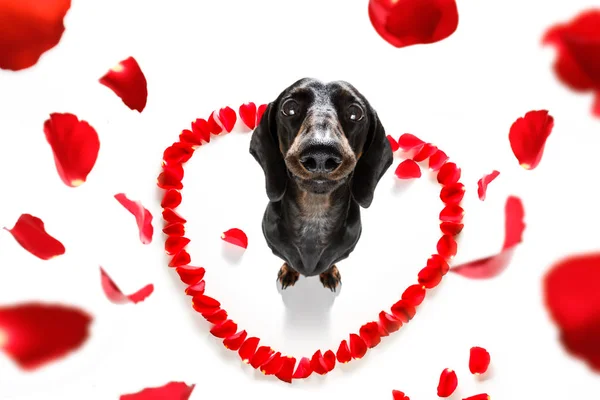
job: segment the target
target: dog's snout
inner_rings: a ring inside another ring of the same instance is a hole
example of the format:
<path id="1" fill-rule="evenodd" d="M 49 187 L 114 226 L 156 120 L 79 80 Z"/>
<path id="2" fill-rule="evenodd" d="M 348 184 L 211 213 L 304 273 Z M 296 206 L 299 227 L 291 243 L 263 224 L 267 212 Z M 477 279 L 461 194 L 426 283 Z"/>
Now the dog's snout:
<path id="1" fill-rule="evenodd" d="M 334 146 L 328 145 L 321 145 L 317 146 L 312 146 L 304 151 L 300 157 L 300 162 L 307 171 L 311 173 L 330 173 L 336 170 L 342 162 L 342 157 L 339 151 Z"/>

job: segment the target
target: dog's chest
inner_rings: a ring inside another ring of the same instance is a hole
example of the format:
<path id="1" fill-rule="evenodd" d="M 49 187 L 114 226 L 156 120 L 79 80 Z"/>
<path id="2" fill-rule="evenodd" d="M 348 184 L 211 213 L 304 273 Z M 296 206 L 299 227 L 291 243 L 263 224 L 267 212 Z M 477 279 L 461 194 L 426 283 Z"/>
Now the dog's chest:
<path id="1" fill-rule="evenodd" d="M 311 246 L 328 243 L 328 239 L 335 227 L 335 221 L 339 219 L 340 213 L 339 205 L 332 204 L 329 198 L 321 198 L 324 196 L 305 196 L 298 206 L 298 213 L 297 217 L 293 222 L 294 231 L 299 241 Z"/>

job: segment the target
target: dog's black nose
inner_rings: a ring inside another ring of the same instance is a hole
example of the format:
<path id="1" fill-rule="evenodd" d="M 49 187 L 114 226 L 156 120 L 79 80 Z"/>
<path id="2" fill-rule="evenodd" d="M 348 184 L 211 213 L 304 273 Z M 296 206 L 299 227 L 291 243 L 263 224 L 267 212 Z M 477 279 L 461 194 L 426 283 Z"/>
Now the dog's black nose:
<path id="1" fill-rule="evenodd" d="M 312 146 L 303 152 L 300 158 L 300 162 L 306 170 L 312 173 L 330 173 L 337 169 L 337 168 L 342 162 L 342 158 L 337 149 L 331 146 Z"/>

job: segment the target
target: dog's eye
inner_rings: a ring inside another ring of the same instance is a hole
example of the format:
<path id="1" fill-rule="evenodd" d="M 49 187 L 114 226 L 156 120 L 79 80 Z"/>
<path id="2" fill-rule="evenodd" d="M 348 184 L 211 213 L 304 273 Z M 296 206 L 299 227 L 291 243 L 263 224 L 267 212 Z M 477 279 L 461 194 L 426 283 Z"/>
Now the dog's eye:
<path id="1" fill-rule="evenodd" d="M 300 112 L 300 105 L 293 99 L 287 99 L 283 104 L 281 109 L 282 113 L 286 116 L 295 116 L 299 114 Z"/>
<path id="2" fill-rule="evenodd" d="M 346 112 L 347 119 L 348 119 L 353 122 L 357 122 L 363 119 L 364 118 L 364 114 L 363 110 L 360 106 L 356 104 L 351 104 L 348 108 Z"/>

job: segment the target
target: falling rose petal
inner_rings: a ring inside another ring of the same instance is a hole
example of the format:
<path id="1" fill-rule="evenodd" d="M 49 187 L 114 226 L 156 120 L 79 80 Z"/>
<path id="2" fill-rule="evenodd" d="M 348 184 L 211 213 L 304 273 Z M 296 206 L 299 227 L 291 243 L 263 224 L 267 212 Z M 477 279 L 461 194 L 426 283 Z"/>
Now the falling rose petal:
<path id="1" fill-rule="evenodd" d="M 186 265 L 190 263 L 191 262 L 191 258 L 188 252 L 184 249 L 180 251 L 174 256 L 172 258 L 168 265 L 170 267 L 178 267 Z"/>
<path id="2" fill-rule="evenodd" d="M 171 223 L 166 226 L 163 229 L 163 233 L 164 233 L 169 236 L 183 236 L 185 233 L 185 228 L 183 224 L 181 223 L 175 222 L 177 223 Z"/>
<path id="3" fill-rule="evenodd" d="M 413 157 L 414 162 L 421 162 L 425 160 L 431 156 L 437 151 L 437 147 L 430 143 L 426 143 Z"/>
<path id="4" fill-rule="evenodd" d="M 393 400 L 410 400 L 410 398 L 404 394 L 405 393 L 397 390 L 392 390 Z"/>
<path id="5" fill-rule="evenodd" d="M 131 394 L 127 394 L 120 396 L 120 400 L 188 400 L 193 392 L 195 385 L 189 386 L 183 382 L 171 382 L 161 387 L 147 388 L 139 392 Z"/>
<path id="6" fill-rule="evenodd" d="M 98 82 L 112 90 L 123 102 L 126 106 L 141 113 L 145 108 L 148 96 L 146 79 L 137 61 L 132 57 L 128 57 L 109 70 Z"/>
<path id="7" fill-rule="evenodd" d="M 491 360 L 489 352 L 485 349 L 480 347 L 472 347 L 470 350 L 469 365 L 469 369 L 471 373 L 476 375 L 483 374 L 487 371 Z"/>
<path id="8" fill-rule="evenodd" d="M 181 204 L 182 198 L 181 192 L 177 190 L 173 189 L 168 189 L 165 193 L 161 202 L 161 207 L 164 208 L 170 208 L 172 209 L 177 207 Z"/>
<path id="9" fill-rule="evenodd" d="M 441 269 L 429 266 L 427 266 L 421 270 L 418 275 L 418 280 L 420 284 L 424 286 L 428 289 L 431 289 L 437 286 L 441 281 L 443 275 L 442 274 Z"/>
<path id="10" fill-rule="evenodd" d="M 280 380 L 287 383 L 291 383 L 296 363 L 296 359 L 287 355 L 286 357 L 283 357 L 283 363 L 281 369 L 274 375 Z"/>
<path id="11" fill-rule="evenodd" d="M 237 330 L 237 325 L 234 321 L 230 320 L 226 320 L 213 326 L 210 331 L 212 335 L 218 338 L 224 339 L 234 334 Z"/>
<path id="12" fill-rule="evenodd" d="M 88 337 L 92 317 L 82 310 L 69 306 L 33 303 L 23 303 L 9 306 L 0 306 L 0 349 L 5 353 L 21 368 L 25 370 L 32 370 L 64 357 L 69 353 L 81 347 Z"/>
<path id="13" fill-rule="evenodd" d="M 170 236 L 165 241 L 165 250 L 168 255 L 174 255 L 181 251 L 191 240 L 187 238 L 182 236 Z"/>
<path id="14" fill-rule="evenodd" d="M 430 156 L 429 161 L 429 169 L 432 171 L 438 171 L 446 162 L 449 158 L 446 154 L 446 153 L 441 150 L 437 150 L 434 154 Z"/>
<path id="15" fill-rule="evenodd" d="M 182 282 L 189 285 L 195 284 L 199 282 L 204 278 L 205 274 L 205 268 L 201 267 L 196 267 L 187 265 L 183 265 L 176 268 L 176 272 L 177 272 Z"/>
<path id="16" fill-rule="evenodd" d="M 143 244 L 147 244 L 151 243 L 154 230 L 152 224 L 152 220 L 153 218 L 150 212 L 145 208 L 143 206 L 140 201 L 133 201 L 127 198 L 125 194 L 119 193 L 114 196 L 117 201 L 131 213 L 135 217 L 139 232 L 140 239 Z"/>
<path id="17" fill-rule="evenodd" d="M 401 298 L 409 304 L 415 307 L 419 306 L 423 301 L 425 297 L 426 293 L 425 288 L 421 285 L 411 285 L 404 291 Z"/>
<path id="18" fill-rule="evenodd" d="M 379 315 L 379 322 L 389 334 L 397 331 L 402 327 L 403 323 L 398 319 L 392 315 L 382 310 Z"/>
<path id="19" fill-rule="evenodd" d="M 399 144 L 398 143 L 391 135 L 387 135 L 387 138 L 390 144 L 392 151 L 392 152 L 396 152 L 399 148 Z"/>
<path id="20" fill-rule="evenodd" d="M 200 295 L 198 296 L 194 296 L 192 300 L 192 305 L 194 309 L 198 312 L 202 314 L 207 314 L 215 311 L 220 308 L 220 302 L 211 297 L 204 295 Z"/>
<path id="21" fill-rule="evenodd" d="M 359 335 L 352 333 L 349 338 L 350 351 L 353 358 L 358 359 L 362 358 L 366 354 L 368 347 L 364 341 Z"/>
<path id="22" fill-rule="evenodd" d="M 439 240 L 437 244 L 437 250 L 439 254 L 447 260 L 452 258 L 456 255 L 457 251 L 457 244 L 455 240 L 452 236 L 448 235 L 443 235 Z"/>
<path id="23" fill-rule="evenodd" d="M 310 361 L 310 366 L 313 372 L 314 372 L 320 375 L 324 375 L 328 372 L 326 364 L 323 356 L 321 352 L 321 350 L 317 350 L 313 355 Z"/>
<path id="24" fill-rule="evenodd" d="M 441 222 L 440 225 L 440 229 L 443 234 L 448 235 L 455 236 L 459 234 L 462 230 L 464 228 L 464 224 L 460 223 L 450 222 Z"/>
<path id="25" fill-rule="evenodd" d="M 176 142 L 164 150 L 163 155 L 163 160 L 166 165 L 172 166 L 176 166 L 186 162 L 193 156 L 194 150 L 190 144 L 186 143 Z M 180 176 L 183 177 L 183 175 Z"/>
<path id="26" fill-rule="evenodd" d="M 499 176 L 500 172 L 495 170 L 491 173 L 483 176 L 478 182 L 478 196 L 481 201 L 484 201 L 486 197 L 487 187 L 489 184 Z"/>
<path id="27" fill-rule="evenodd" d="M 404 300 L 400 300 L 391 307 L 391 311 L 394 317 L 395 317 L 403 323 L 407 323 L 411 321 L 416 314 L 416 308 Z"/>
<path id="28" fill-rule="evenodd" d="M 442 276 L 447 274 L 449 270 L 449 266 L 445 259 L 440 255 L 438 254 L 433 254 L 427 261 L 427 267 L 438 269 L 441 273 Z"/>
<path id="29" fill-rule="evenodd" d="M 148 284 L 136 292 L 130 295 L 125 295 L 108 275 L 101 266 L 100 268 L 101 278 L 101 286 L 106 296 L 112 303 L 117 304 L 133 303 L 136 304 L 144 300 L 153 293 L 154 287 L 152 284 Z"/>
<path id="30" fill-rule="evenodd" d="M 239 349 L 238 353 L 243 362 L 247 364 L 249 363 L 251 358 L 255 355 L 260 339 L 256 337 L 251 337 L 246 339 Z"/>
<path id="31" fill-rule="evenodd" d="M 447 186 L 452 184 L 457 183 L 461 176 L 461 172 L 460 168 L 458 168 L 456 164 L 452 162 L 448 162 L 443 165 L 438 172 L 437 179 L 440 184 Z"/>
<path id="32" fill-rule="evenodd" d="M 352 358 L 352 356 L 346 340 L 342 340 L 340 344 L 336 353 L 336 357 L 338 362 L 344 364 L 350 362 Z"/>
<path id="33" fill-rule="evenodd" d="M 183 224 L 187 222 L 187 221 L 176 212 L 173 210 L 168 208 L 163 210 L 162 214 L 163 218 L 167 223 L 172 224 Z M 179 228 L 172 228 L 175 229 L 181 229 Z"/>
<path id="34" fill-rule="evenodd" d="M 217 325 L 223 323 L 227 320 L 228 316 L 228 315 L 226 311 L 222 309 L 218 309 L 207 314 L 203 314 L 203 316 L 207 322 Z M 234 330 L 234 332 L 226 334 L 221 338 L 224 338 L 230 336 L 236 332 Z"/>
<path id="35" fill-rule="evenodd" d="M 455 0 L 406 0 L 402 1 L 382 0 L 370 0 L 368 10 L 370 20 L 375 30 L 385 41 L 398 48 L 420 44 L 429 44 L 441 41 L 454 33 L 458 26 L 459 17 Z"/>
<path id="36" fill-rule="evenodd" d="M 201 146 L 202 144 L 202 138 L 200 134 L 194 131 L 186 129 L 185 129 L 180 133 L 179 138 L 180 142 L 185 144 L 195 149 Z"/>
<path id="37" fill-rule="evenodd" d="M 242 345 L 245 341 L 247 336 L 247 332 L 244 330 L 241 331 L 236 333 L 224 339 L 223 343 L 225 347 L 226 348 L 232 351 L 238 351 L 241 347 Z"/>
<path id="38" fill-rule="evenodd" d="M 57 171 L 61 179 L 67 186 L 76 187 L 84 183 L 96 162 L 100 146 L 98 135 L 93 127 L 83 120 L 80 121 L 77 116 L 67 113 L 53 113 L 48 120 L 45 121 L 43 127 L 46 139 L 52 150 Z"/>
<path id="39" fill-rule="evenodd" d="M 465 277 L 473 279 L 487 279 L 495 277 L 502 273 L 509 265 L 514 253 L 515 246 L 521 242 L 523 233 L 525 228 L 524 217 L 524 208 L 520 198 L 511 195 L 507 200 L 505 206 L 505 237 L 503 247 L 500 253 L 492 256 L 476 260 L 452 267 L 451 271 Z"/>
<path id="40" fill-rule="evenodd" d="M 217 112 L 212 112 L 207 122 L 208 124 L 209 129 L 211 133 L 216 135 L 220 134 L 223 130 L 222 126 L 218 124 L 217 119 L 216 121 L 215 114 Z"/>
<path id="41" fill-rule="evenodd" d="M 480 394 L 466 398 L 462 399 L 465 400 L 490 400 L 490 396 L 487 394 Z"/>
<path id="42" fill-rule="evenodd" d="M 205 119 L 197 118 L 191 125 L 192 132 L 200 137 L 204 142 L 209 143 L 210 139 L 211 132 L 210 127 L 208 123 Z"/>
<path id="43" fill-rule="evenodd" d="M 592 92 L 596 95 L 594 114 L 600 117 L 600 56 L 600 28 L 600 10 L 596 8 L 582 12 L 567 22 L 552 26 L 545 34 L 543 40 L 543 44 L 555 46 L 557 53 L 557 57 L 554 66 L 555 72 L 560 80 L 571 89 L 577 92 Z"/>
<path id="44" fill-rule="evenodd" d="M 245 233 L 241 229 L 233 228 L 228 230 L 221 235 L 222 240 L 240 247 L 246 249 L 248 245 L 248 239 Z"/>
<path id="45" fill-rule="evenodd" d="M 250 361 L 250 365 L 255 369 L 257 369 L 261 366 L 273 356 L 274 351 L 271 347 L 267 346 L 262 346 L 257 349 L 255 353 L 252 357 Z"/>
<path id="46" fill-rule="evenodd" d="M 451 396 L 455 391 L 458 385 L 458 381 L 457 377 L 456 372 L 450 369 L 446 369 L 442 371 L 439 381 L 437 391 L 438 397 L 446 398 Z"/>
<path id="47" fill-rule="evenodd" d="M 421 177 L 421 170 L 419 165 L 414 161 L 410 159 L 406 159 L 399 164 L 395 171 L 395 175 L 400 179 L 412 179 Z"/>
<path id="48" fill-rule="evenodd" d="M 284 362 L 284 357 L 282 357 L 280 352 L 276 352 L 271 358 L 260 367 L 260 371 L 265 375 L 274 375 L 280 371 L 283 366 Z"/>
<path id="49" fill-rule="evenodd" d="M 457 204 L 448 204 L 442 210 L 439 215 L 440 221 L 445 222 L 449 222 L 460 223 L 464 216 L 464 209 Z"/>
<path id="50" fill-rule="evenodd" d="M 313 372 L 310 366 L 310 359 L 306 358 L 307 357 L 302 357 L 298 364 L 296 368 L 296 370 L 293 375 L 293 379 L 305 379 L 309 377 L 312 373 Z"/>
<path id="51" fill-rule="evenodd" d="M 598 344 L 598 338 L 600 334 L 600 297 L 598 289 L 598 282 L 600 282 L 600 253 L 594 253 L 573 255 L 558 261 L 547 272 L 543 280 L 543 290 L 544 302 L 552 319 L 558 326 L 560 333 L 560 339 L 563 345 L 570 354 L 585 361 L 596 373 L 600 373 L 600 348 Z"/>
<path id="52" fill-rule="evenodd" d="M 0 69 L 18 71 L 35 65 L 43 54 L 58 44 L 65 29 L 63 21 L 71 5 L 71 0 L 46 0 L 42 6 L 18 0 L 3 0 L 0 4 Z"/>
<path id="53" fill-rule="evenodd" d="M 176 164 L 174 165 L 167 165 L 163 166 L 163 171 L 159 175 L 157 179 L 157 185 L 162 189 L 168 190 L 169 189 L 175 189 L 180 190 L 183 188 L 182 181 L 184 174 L 183 169 L 181 165 Z"/>
<path id="54" fill-rule="evenodd" d="M 187 288 L 186 289 L 185 293 L 188 295 L 193 297 L 196 296 L 204 294 L 205 290 L 205 281 L 201 281 L 195 284 L 191 285 Z"/>
<path id="55" fill-rule="evenodd" d="M 529 170 L 536 168 L 541 160 L 546 142 L 554 126 L 554 119 L 549 114 L 547 110 L 541 110 L 537 111 L 531 111 L 516 120 L 511 127 L 509 133 L 509 140 L 513 152 L 522 167 Z"/>
<path id="56" fill-rule="evenodd" d="M 48 260 L 61 255 L 65 253 L 65 248 L 62 243 L 47 233 L 43 221 L 37 217 L 29 214 L 22 214 L 12 229 L 5 228 L 26 251 L 43 260 Z"/>
<path id="57" fill-rule="evenodd" d="M 423 146 L 425 142 L 412 134 L 407 133 L 400 136 L 397 142 L 400 149 L 404 151 L 408 151 Z"/>
<path id="58" fill-rule="evenodd" d="M 237 120 L 237 115 L 235 111 L 230 107 L 225 107 L 220 109 L 218 115 L 221 122 L 226 132 L 230 133 L 233 129 Z"/>
<path id="59" fill-rule="evenodd" d="M 257 108 L 256 104 L 252 102 L 242 104 L 239 108 L 239 114 L 240 118 L 243 122 L 250 130 L 254 130 L 256 126 Z"/>
<path id="60" fill-rule="evenodd" d="M 365 324 L 360 328 L 359 333 L 360 337 L 363 339 L 367 346 L 367 347 L 372 348 L 378 345 L 381 341 L 381 337 L 379 333 L 379 325 L 375 322 L 370 322 Z"/>
<path id="61" fill-rule="evenodd" d="M 257 112 L 256 122 L 256 126 L 258 126 L 262 118 L 262 117 L 268 106 L 268 104 L 263 104 L 258 107 Z"/>
<path id="62" fill-rule="evenodd" d="M 457 204 L 461 202 L 464 196 L 465 192 L 465 188 L 463 184 L 459 182 L 452 184 L 443 187 L 440 193 L 440 199 L 446 204 Z"/>

